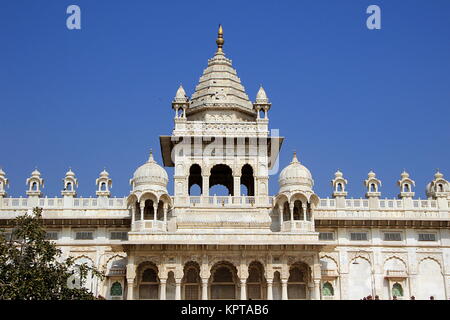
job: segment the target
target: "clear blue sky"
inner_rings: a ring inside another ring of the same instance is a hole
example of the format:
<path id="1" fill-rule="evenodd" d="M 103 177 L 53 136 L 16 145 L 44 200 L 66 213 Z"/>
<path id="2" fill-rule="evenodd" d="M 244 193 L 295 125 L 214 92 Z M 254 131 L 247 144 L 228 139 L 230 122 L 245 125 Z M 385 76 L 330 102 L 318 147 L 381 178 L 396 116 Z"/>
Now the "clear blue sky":
<path id="1" fill-rule="evenodd" d="M 113 179 L 112 196 L 126 196 L 130 189 L 128 182 L 136 168 L 147 160 L 149 147 L 154 149 L 156 159 L 161 163 L 159 135 L 170 135 L 174 124 L 171 102 L 179 84 L 191 95 L 208 60 L 214 54 L 217 24 L 224 24 L 225 42 L 224 51 L 234 64 L 250 98 L 254 100 L 259 84 L 263 84 L 273 104 L 269 115 L 271 128 L 278 128 L 286 139 L 281 152 L 281 166 L 288 165 L 294 148 L 298 151 L 300 161 L 310 169 L 314 177 L 316 193 L 323 198 L 331 194 L 330 180 L 338 167 L 349 181 L 349 196 L 360 197 L 364 195 L 363 181 L 372 167 L 382 181 L 382 197 L 395 197 L 398 193 L 396 182 L 404 167 L 416 182 L 416 197 L 425 198 L 424 189 L 438 167 L 450 179 L 450 0 L 368 1 L 158 1 L 42 0 L 38 1 L 2 0 L 0 4 L 0 120 L 1 132 L 0 163 L 10 180 L 9 195 L 25 196 L 25 181 L 36 165 L 46 181 L 44 192 L 49 196 L 59 196 L 65 171 L 71 166 L 79 179 L 79 196 L 95 196 L 95 179 L 105 166 Z M 66 7 L 71 4 L 80 5 L 82 12 L 82 30 L 72 31 L 66 28 Z M 382 30 L 366 29 L 366 8 L 372 4 L 380 5 L 382 12 Z M 271 176 L 270 192 L 274 195 L 278 190 L 277 176 Z M 168 168 L 169 177 L 173 175 L 173 168 Z M 174 193 L 170 182 L 169 192 Z"/>

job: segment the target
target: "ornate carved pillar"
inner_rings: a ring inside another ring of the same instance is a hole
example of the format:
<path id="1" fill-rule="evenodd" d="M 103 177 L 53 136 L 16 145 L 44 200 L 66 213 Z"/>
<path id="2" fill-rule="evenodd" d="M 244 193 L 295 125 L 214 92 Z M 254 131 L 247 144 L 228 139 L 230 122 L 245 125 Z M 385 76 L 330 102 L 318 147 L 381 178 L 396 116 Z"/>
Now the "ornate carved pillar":
<path id="1" fill-rule="evenodd" d="M 317 300 L 321 300 L 320 293 L 320 279 L 314 279 L 314 299 Z"/>
<path id="2" fill-rule="evenodd" d="M 234 183 L 234 189 L 233 187 L 234 194 L 232 194 L 236 197 L 241 196 L 240 191 L 240 181 L 241 177 L 239 176 L 235 176 L 233 177 Z"/>
<path id="3" fill-rule="evenodd" d="M 303 216 L 303 220 L 306 221 L 307 221 L 307 205 L 302 202 Z"/>
<path id="4" fill-rule="evenodd" d="M 287 287 L 288 279 L 281 279 L 282 291 L 282 300 L 288 300 L 288 292 Z"/>
<path id="5" fill-rule="evenodd" d="M 247 300 L 246 291 L 246 279 L 242 279 L 241 277 L 240 282 L 240 299 L 243 300 Z"/>
<path id="6" fill-rule="evenodd" d="M 140 220 L 143 221 L 144 219 L 144 215 L 145 205 L 145 201 L 141 201 L 140 206 L 140 217 L 141 215 Z"/>
<path id="7" fill-rule="evenodd" d="M 131 206 L 131 215 L 132 215 L 131 219 L 132 223 L 131 221 L 132 225 L 133 225 L 135 221 L 135 214 L 136 210 L 135 205 L 137 204 L 133 203 Z"/>
<path id="8" fill-rule="evenodd" d="M 282 226 L 283 222 L 284 207 L 283 205 L 279 205 L 278 207 L 279 211 L 279 216 L 280 226 Z"/>
<path id="9" fill-rule="evenodd" d="M 166 300 L 166 283 L 167 279 L 163 278 L 164 279 L 160 279 L 160 300 Z"/>
<path id="10" fill-rule="evenodd" d="M 175 296 L 175 300 L 181 300 L 181 280 L 182 279 L 179 278 L 175 279 L 176 285 Z"/>
<path id="11" fill-rule="evenodd" d="M 208 300 L 208 278 L 203 278 L 201 279 L 202 281 L 202 300 Z"/>
<path id="12" fill-rule="evenodd" d="M 163 208 L 164 216 L 163 220 L 164 222 L 164 231 L 166 231 L 167 219 L 168 204 L 166 203 L 164 203 Z"/>
<path id="13" fill-rule="evenodd" d="M 290 214 L 290 220 L 293 221 L 294 219 L 293 213 L 294 209 L 294 204 L 292 203 L 289 204 Z"/>
<path id="14" fill-rule="evenodd" d="M 273 279 L 267 279 L 267 300 L 273 300 L 273 288 L 272 290 Z"/>
<path id="15" fill-rule="evenodd" d="M 136 275 L 136 267 L 134 261 L 134 257 L 133 255 L 129 255 L 128 260 L 126 271 L 127 285 L 128 289 L 127 292 L 127 300 L 133 300 L 134 298 L 133 292 L 134 290 L 134 282 Z"/>
<path id="16" fill-rule="evenodd" d="M 202 175 L 202 196 L 209 196 L 209 175 Z"/>
<path id="17" fill-rule="evenodd" d="M 154 212 L 153 223 L 153 227 L 156 228 L 157 212 L 158 206 L 157 202 L 155 205 L 155 203 L 153 204 Z"/>
<path id="18" fill-rule="evenodd" d="M 127 281 L 127 288 L 128 286 L 127 293 L 127 300 L 133 300 L 134 298 L 133 292 L 134 290 L 134 279 L 128 278 Z"/>

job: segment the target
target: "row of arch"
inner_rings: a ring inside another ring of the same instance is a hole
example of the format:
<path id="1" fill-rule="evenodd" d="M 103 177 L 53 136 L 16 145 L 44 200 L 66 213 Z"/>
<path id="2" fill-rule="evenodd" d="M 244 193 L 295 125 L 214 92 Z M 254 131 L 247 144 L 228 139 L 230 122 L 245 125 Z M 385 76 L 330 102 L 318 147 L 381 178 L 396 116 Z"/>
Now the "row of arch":
<path id="1" fill-rule="evenodd" d="M 207 299 L 213 300 L 232 299 L 240 299 L 241 286 L 246 285 L 246 298 L 254 300 L 263 299 L 267 299 L 268 291 L 268 283 L 265 277 L 264 266 L 256 260 L 248 265 L 248 276 L 245 281 L 245 284 L 239 279 L 236 267 L 231 263 L 227 261 L 217 262 L 211 269 L 211 273 L 207 283 L 203 282 L 200 276 L 200 267 L 197 262 L 190 261 L 185 264 L 183 270 L 183 277 L 180 284 L 181 288 L 181 299 L 190 300 L 197 300 L 202 299 L 204 286 L 207 286 Z M 153 263 L 147 262 L 140 265 L 137 270 L 137 287 L 138 299 L 159 299 L 162 295 L 160 290 L 165 290 L 165 299 L 175 299 L 176 291 L 176 281 L 173 271 L 169 271 L 167 279 L 164 286 L 161 286 L 161 280 L 158 276 L 158 267 Z M 311 278 L 311 270 L 305 263 L 297 262 L 290 267 L 287 283 L 287 299 L 309 299 L 311 288 L 310 284 Z M 273 280 L 270 283 L 270 288 L 273 299 L 282 299 L 282 283 L 280 273 L 275 271 Z"/>
<path id="2" fill-rule="evenodd" d="M 167 215 L 169 208 L 173 205 L 171 199 L 169 195 L 165 194 L 158 196 L 152 192 L 147 191 L 139 196 L 134 194 L 130 195 L 127 201 L 128 202 L 128 206 L 131 210 L 132 221 L 145 221 L 143 220 L 166 221 L 167 219 Z"/>
<path id="3" fill-rule="evenodd" d="M 239 183 L 240 190 L 233 190 L 238 185 L 235 185 L 235 180 L 233 175 L 233 171 L 227 164 L 218 164 L 213 166 L 208 173 L 202 172 L 201 166 L 197 164 L 192 164 L 189 170 L 188 187 L 188 192 L 190 196 L 205 195 L 210 195 L 210 189 L 215 191 L 217 195 L 221 196 L 236 195 L 241 195 L 241 192 L 245 190 L 244 195 L 249 196 L 255 196 L 255 184 L 254 171 L 251 165 L 247 164 L 243 165 L 240 172 Z M 221 186 L 222 188 L 211 189 L 216 186 Z M 208 185 L 206 186 L 205 180 L 207 178 Z"/>
<path id="4" fill-rule="evenodd" d="M 428 300 L 430 296 L 440 299 L 445 299 L 446 294 L 444 277 L 440 263 L 434 259 L 427 257 L 420 260 L 418 264 L 418 270 L 415 280 L 417 287 L 414 289 L 416 298 Z M 370 295 L 374 296 L 375 284 L 375 280 L 371 263 L 366 257 L 358 256 L 351 260 L 349 266 L 348 281 L 348 288 L 352 288 L 349 292 L 349 299 L 357 299 Z M 411 278 L 407 274 L 407 270 L 405 262 L 400 259 L 395 257 L 391 257 L 386 260 L 383 267 L 385 271 L 391 270 L 403 272 L 403 278 L 391 280 L 387 277 L 383 279 L 382 287 L 385 296 L 390 297 L 396 296 L 401 297 L 405 295 L 406 290 L 410 285 Z"/>

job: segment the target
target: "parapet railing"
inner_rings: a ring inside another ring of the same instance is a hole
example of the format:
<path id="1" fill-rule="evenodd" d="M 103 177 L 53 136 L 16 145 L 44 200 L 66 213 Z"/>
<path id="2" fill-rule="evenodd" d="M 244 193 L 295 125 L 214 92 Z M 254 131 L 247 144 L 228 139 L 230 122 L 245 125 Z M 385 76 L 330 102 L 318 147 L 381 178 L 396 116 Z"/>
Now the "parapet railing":
<path id="1" fill-rule="evenodd" d="M 45 209 L 47 208 L 51 209 L 53 208 L 57 209 L 61 208 L 105 208 L 122 209 L 126 209 L 126 198 L 109 198 L 105 199 L 93 198 L 75 198 L 71 199 L 57 198 L 39 198 L 38 201 L 37 206 L 41 207 Z M 3 198 L 3 209 L 26 209 L 30 207 L 31 203 L 28 198 Z"/>
<path id="2" fill-rule="evenodd" d="M 404 204 L 403 200 L 399 199 L 378 199 L 378 210 L 404 210 Z M 369 207 L 369 200 L 360 198 L 361 199 L 345 199 L 345 208 L 353 208 L 363 210 L 367 210 L 374 209 Z M 424 200 L 418 199 L 416 200 L 412 200 L 412 205 L 413 209 L 422 210 L 426 209 L 429 210 L 437 210 L 438 208 L 436 200 Z M 328 198 L 322 198 L 319 202 L 318 209 L 336 209 L 337 207 L 336 200 Z"/>

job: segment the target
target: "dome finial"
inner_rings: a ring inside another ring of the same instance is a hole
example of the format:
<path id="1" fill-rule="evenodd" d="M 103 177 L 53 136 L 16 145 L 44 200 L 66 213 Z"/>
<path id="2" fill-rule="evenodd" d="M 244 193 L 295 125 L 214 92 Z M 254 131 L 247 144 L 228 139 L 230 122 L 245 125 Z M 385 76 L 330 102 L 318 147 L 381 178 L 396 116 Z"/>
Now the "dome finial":
<path id="1" fill-rule="evenodd" d="M 217 52 L 222 52 L 222 49 L 224 44 L 223 33 L 223 29 L 221 24 L 219 24 L 218 35 L 217 39 L 216 40 L 217 48 L 218 46 Z"/>
<path id="2" fill-rule="evenodd" d="M 292 163 L 299 163 L 297 156 L 297 153 L 295 149 L 293 152 L 293 158 L 291 162 Z"/>
<path id="3" fill-rule="evenodd" d="M 150 149 L 148 162 L 154 162 L 153 154 L 152 149 Z"/>

